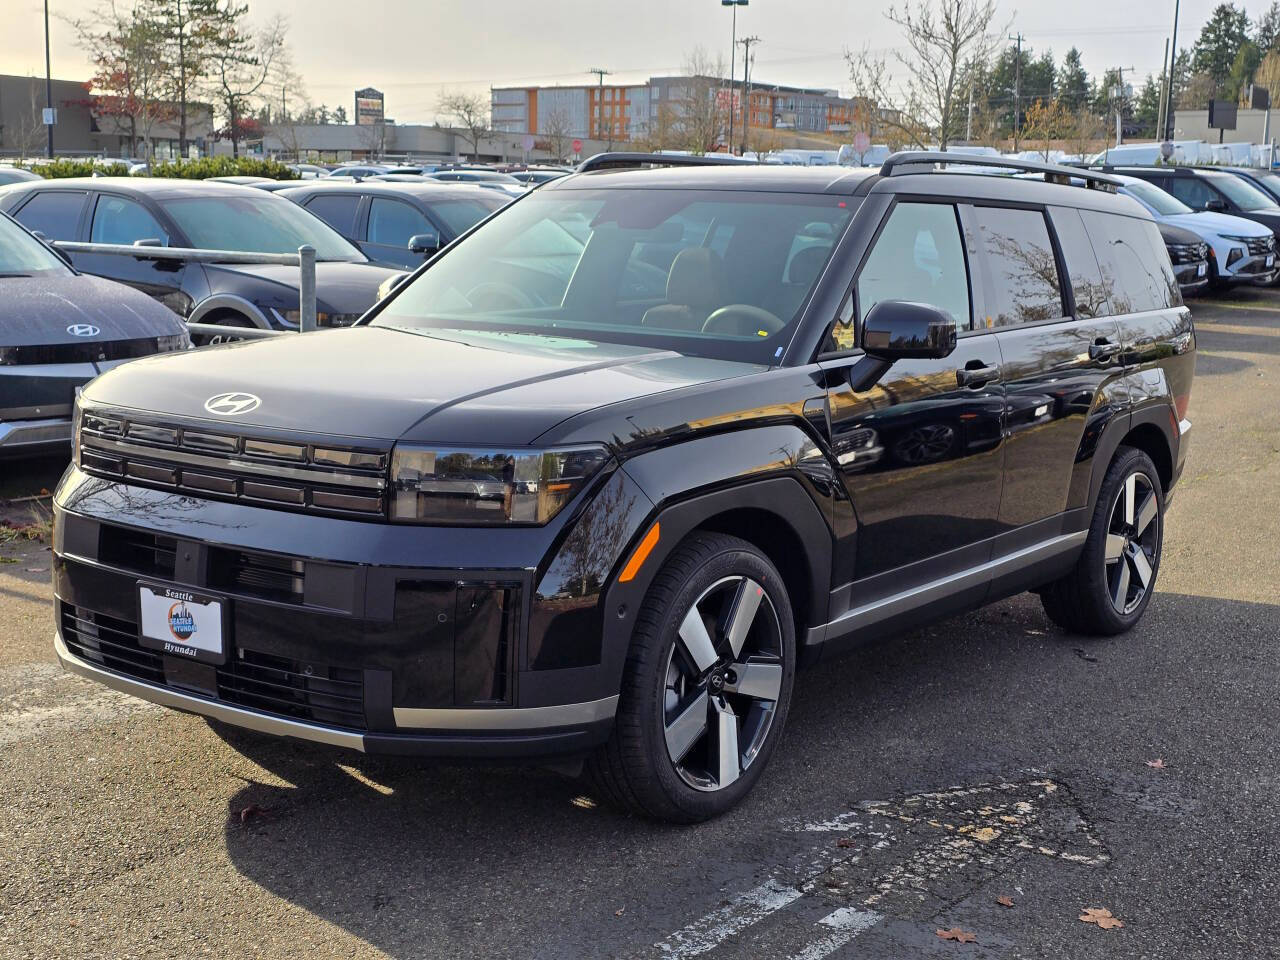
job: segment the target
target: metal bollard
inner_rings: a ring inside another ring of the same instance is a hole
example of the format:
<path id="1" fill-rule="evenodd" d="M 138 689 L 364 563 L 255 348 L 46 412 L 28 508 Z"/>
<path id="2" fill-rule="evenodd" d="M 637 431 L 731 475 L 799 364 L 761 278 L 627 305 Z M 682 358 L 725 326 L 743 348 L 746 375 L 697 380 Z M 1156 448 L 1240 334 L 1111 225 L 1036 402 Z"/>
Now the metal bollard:
<path id="1" fill-rule="evenodd" d="M 302 245 L 298 250 L 300 273 L 300 332 L 307 332 L 317 329 L 316 283 L 315 277 L 316 249 L 310 245 Z"/>

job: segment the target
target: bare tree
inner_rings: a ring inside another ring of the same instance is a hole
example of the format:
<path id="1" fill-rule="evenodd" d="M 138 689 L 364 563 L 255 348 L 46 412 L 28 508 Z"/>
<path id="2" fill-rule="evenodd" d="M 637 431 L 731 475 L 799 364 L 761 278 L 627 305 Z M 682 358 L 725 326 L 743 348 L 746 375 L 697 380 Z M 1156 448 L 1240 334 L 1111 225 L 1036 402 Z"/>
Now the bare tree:
<path id="1" fill-rule="evenodd" d="M 478 159 L 478 142 L 489 133 L 489 119 L 490 107 L 489 100 L 479 93 L 470 94 L 462 91 L 450 91 L 442 94 L 437 105 L 438 113 L 446 119 L 451 125 L 466 131 L 465 138 L 471 145 L 474 159 Z"/>
<path id="2" fill-rule="evenodd" d="M 539 131 L 546 142 L 549 150 L 557 161 L 563 161 L 567 154 L 567 149 L 573 133 L 570 120 L 566 111 L 561 108 L 555 108 L 543 117 L 540 125 L 542 129 Z"/>
<path id="3" fill-rule="evenodd" d="M 6 134 L 2 139 L 17 149 L 20 161 L 25 160 L 28 155 L 39 155 L 46 142 L 46 134 L 42 116 L 42 102 L 37 95 L 41 89 L 41 82 L 34 77 L 28 77 L 29 106 L 23 103 L 21 111 L 12 123 L 0 124 L 0 130 Z"/>
<path id="4" fill-rule="evenodd" d="M 287 46 L 282 46 L 272 64 L 261 94 L 265 101 L 269 131 L 279 139 L 285 152 L 296 159 L 301 159 L 301 126 L 316 123 L 316 116 L 306 92 L 304 80 L 295 67 L 292 56 Z"/>
<path id="5" fill-rule="evenodd" d="M 894 106 L 901 112 L 897 124 L 903 133 L 923 147 L 927 138 L 935 138 L 943 151 L 964 127 L 965 113 L 960 81 L 967 64 L 988 61 L 997 43 L 991 27 L 996 11 L 996 0 L 913 0 L 900 7 L 892 6 L 884 15 L 902 30 L 907 49 L 894 54 L 898 65 L 905 73 L 901 97 L 891 92 L 891 78 L 884 59 L 875 57 L 867 50 L 845 52 L 852 82 L 860 95 L 869 96 L 882 106 Z"/>
<path id="6" fill-rule="evenodd" d="M 727 102 L 723 95 L 725 68 L 723 58 L 712 59 L 703 47 L 696 47 L 686 56 L 684 68 L 686 86 L 678 100 L 679 122 L 684 147 L 698 154 L 714 151 L 725 138 L 728 111 L 731 101 Z"/>
<path id="7" fill-rule="evenodd" d="M 276 60 L 284 49 L 288 22 L 282 17 L 276 17 L 255 34 L 246 22 L 248 6 L 222 7 L 222 16 L 210 41 L 208 90 L 226 124 L 221 134 L 231 140 L 233 156 L 238 156 L 240 142 L 253 126 L 252 105 L 270 77 Z"/>

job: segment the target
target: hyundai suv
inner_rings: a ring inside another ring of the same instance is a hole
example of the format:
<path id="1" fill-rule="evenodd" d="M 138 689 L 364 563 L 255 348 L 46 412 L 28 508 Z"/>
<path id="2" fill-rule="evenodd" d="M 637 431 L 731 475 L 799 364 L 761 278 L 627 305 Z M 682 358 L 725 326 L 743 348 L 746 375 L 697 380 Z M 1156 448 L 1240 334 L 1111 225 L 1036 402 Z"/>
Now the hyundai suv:
<path id="1" fill-rule="evenodd" d="M 1032 589 L 1052 620 L 1071 633 L 1118 634 L 1135 626 L 1151 601 L 1159 571 L 1166 506 L 1187 455 L 1195 334 L 1155 222 L 1105 174 L 988 157 L 977 159 L 1043 175 L 1041 182 L 965 175 L 941 167 L 973 159 L 924 153 L 894 155 L 878 171 L 704 164 L 693 158 L 598 158 L 510 204 L 430 260 L 353 327 L 141 360 L 96 379 L 80 396 L 75 460 L 55 492 L 56 653 L 68 669 L 154 702 L 272 734 L 378 752 L 457 758 L 540 758 L 561 768 L 582 764 L 602 795 L 652 818 L 691 822 L 723 813 L 755 786 L 782 736 L 797 668 L 874 638 Z"/>

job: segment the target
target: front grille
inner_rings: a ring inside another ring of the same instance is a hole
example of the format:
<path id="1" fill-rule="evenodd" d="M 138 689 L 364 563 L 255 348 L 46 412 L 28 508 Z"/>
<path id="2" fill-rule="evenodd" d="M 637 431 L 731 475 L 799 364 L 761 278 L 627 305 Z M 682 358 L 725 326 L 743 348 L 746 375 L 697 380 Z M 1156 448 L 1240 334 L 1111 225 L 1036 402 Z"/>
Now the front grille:
<path id="1" fill-rule="evenodd" d="M 1176 265 L 1207 260 L 1208 246 L 1204 243 L 1187 243 L 1185 244 L 1167 244 L 1171 262 Z"/>
<path id="2" fill-rule="evenodd" d="M 282 602 L 301 603 L 304 597 L 305 567 L 304 561 L 271 555 L 217 548 L 210 552 L 209 585 L 219 589 Z"/>
<path id="3" fill-rule="evenodd" d="M 185 335 L 176 335 L 128 340 L 79 342 L 56 344 L 43 344 L 0 347 L 0 365 L 23 365 L 98 362 L 131 359 L 179 349 L 188 342 Z"/>
<path id="4" fill-rule="evenodd" d="M 87 473 L 140 485 L 180 491 L 204 498 L 231 500 L 284 509 L 351 517 L 382 518 L 385 513 L 387 451 L 351 448 L 319 443 L 293 442 L 213 431 L 201 426 L 160 425 L 87 411 L 83 414 L 80 436 L 80 467 Z"/>
<path id="5" fill-rule="evenodd" d="M 363 675 L 361 670 L 292 660 L 248 650 L 232 650 L 226 663 L 216 667 L 217 700 L 279 716 L 357 730 L 366 730 Z M 111 671 L 156 686 L 167 686 L 163 655 L 138 643 L 138 624 L 94 613 L 70 604 L 59 603 L 62 638 L 72 655 Z"/>
<path id="6" fill-rule="evenodd" d="M 1250 256 L 1263 255 L 1274 252 L 1275 247 L 1275 241 L 1274 236 L 1248 238 L 1246 242 L 1246 247 Z"/>

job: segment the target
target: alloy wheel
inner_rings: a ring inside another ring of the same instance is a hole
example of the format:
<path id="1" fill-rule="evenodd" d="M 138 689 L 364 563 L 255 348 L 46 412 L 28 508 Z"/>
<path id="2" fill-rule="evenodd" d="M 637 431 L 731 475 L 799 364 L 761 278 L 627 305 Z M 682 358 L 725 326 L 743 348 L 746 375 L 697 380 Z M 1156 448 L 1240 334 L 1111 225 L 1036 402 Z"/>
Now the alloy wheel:
<path id="1" fill-rule="evenodd" d="M 783 683 L 782 633 L 774 606 L 763 586 L 746 576 L 732 576 L 717 581 L 698 597 L 682 618 L 666 669 L 663 721 L 668 755 L 677 773 L 690 787 L 707 792 L 723 789 L 735 782 L 757 757 L 771 729 Z"/>
<path id="2" fill-rule="evenodd" d="M 1151 478 L 1142 472 L 1135 472 L 1127 477 L 1118 492 L 1112 509 L 1105 547 L 1106 576 L 1108 591 L 1114 609 L 1123 616 L 1129 614 L 1141 604 L 1152 584 L 1160 546 L 1160 523 L 1158 498 Z"/>

